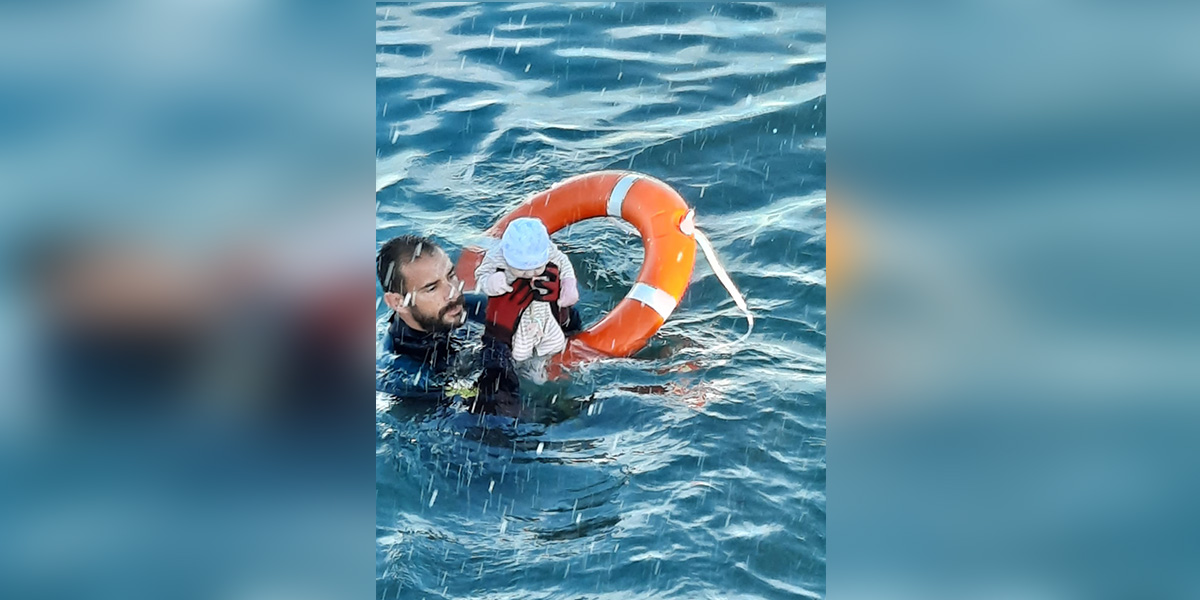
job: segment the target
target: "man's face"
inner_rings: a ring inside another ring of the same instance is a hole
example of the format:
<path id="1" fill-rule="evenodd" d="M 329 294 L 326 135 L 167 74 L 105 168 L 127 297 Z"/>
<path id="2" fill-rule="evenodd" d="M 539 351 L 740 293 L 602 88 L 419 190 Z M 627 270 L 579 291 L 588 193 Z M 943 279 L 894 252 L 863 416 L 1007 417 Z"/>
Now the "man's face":
<path id="1" fill-rule="evenodd" d="M 454 266 L 442 250 L 426 253 L 412 262 L 399 266 L 403 275 L 403 294 L 388 292 L 385 296 L 385 302 L 409 325 L 421 331 L 440 331 L 452 329 L 461 325 L 466 316 L 461 284 L 454 272 Z"/>

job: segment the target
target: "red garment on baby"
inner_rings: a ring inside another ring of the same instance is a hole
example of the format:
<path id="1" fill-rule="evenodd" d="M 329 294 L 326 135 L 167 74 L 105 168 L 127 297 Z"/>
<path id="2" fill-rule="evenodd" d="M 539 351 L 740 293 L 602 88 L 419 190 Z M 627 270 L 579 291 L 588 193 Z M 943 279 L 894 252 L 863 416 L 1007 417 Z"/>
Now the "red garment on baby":
<path id="1" fill-rule="evenodd" d="M 529 279 L 517 279 L 511 285 L 513 291 L 497 296 L 489 297 L 485 313 L 485 335 L 492 337 L 510 345 L 518 323 L 526 308 L 535 300 L 551 302 L 552 314 L 558 315 L 560 324 L 565 323 L 564 314 L 569 319 L 569 309 L 561 309 L 557 304 L 560 291 L 559 268 L 552 262 L 547 264 L 543 273 L 536 281 Z"/>

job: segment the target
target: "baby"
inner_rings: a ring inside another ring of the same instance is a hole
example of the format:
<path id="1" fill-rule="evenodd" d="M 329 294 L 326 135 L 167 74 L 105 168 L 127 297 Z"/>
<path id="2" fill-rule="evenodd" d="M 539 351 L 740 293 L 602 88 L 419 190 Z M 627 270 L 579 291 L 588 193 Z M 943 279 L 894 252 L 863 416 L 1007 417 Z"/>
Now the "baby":
<path id="1" fill-rule="evenodd" d="M 488 296 L 485 334 L 510 344 L 514 361 L 523 361 L 533 356 L 548 356 L 563 351 L 566 342 L 560 319 L 560 309 L 578 303 L 579 295 L 574 270 L 567 256 L 553 244 L 543 223 L 537 218 L 519 218 L 509 223 L 498 246 L 487 252 L 475 273 L 478 288 Z"/>

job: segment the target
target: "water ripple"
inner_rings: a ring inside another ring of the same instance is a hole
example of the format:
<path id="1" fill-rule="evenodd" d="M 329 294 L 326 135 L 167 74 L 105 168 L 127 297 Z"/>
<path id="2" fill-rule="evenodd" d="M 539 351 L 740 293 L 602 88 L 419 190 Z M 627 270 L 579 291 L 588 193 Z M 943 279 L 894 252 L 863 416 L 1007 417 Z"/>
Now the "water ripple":
<path id="1" fill-rule="evenodd" d="M 480 421 L 457 406 L 420 406 L 377 398 L 377 598 L 823 597 L 825 567 L 825 14 L 823 8 L 777 4 L 611 3 L 386 3 L 377 5 L 377 240 L 408 232 L 433 235 L 455 253 L 524 198 L 574 174 L 614 167 L 642 171 L 672 184 L 697 211 L 697 223 L 709 236 L 758 317 L 754 332 L 741 347 L 716 349 L 745 332 L 745 323 L 708 266 L 699 260 L 687 295 L 652 345 L 637 357 L 591 364 L 565 383 L 530 385 L 524 390 L 537 418 L 519 425 Z M 575 225 L 554 236 L 578 269 L 585 322 L 598 319 L 621 299 L 641 268 L 641 242 L 626 226 L 598 221 Z"/>

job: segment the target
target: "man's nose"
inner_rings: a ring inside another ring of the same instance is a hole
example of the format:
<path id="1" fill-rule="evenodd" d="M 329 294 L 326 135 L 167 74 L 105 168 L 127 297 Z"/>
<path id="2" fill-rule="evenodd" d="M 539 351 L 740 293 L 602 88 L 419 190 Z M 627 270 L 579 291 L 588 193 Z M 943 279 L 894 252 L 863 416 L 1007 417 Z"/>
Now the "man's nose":
<path id="1" fill-rule="evenodd" d="M 462 295 L 462 291 L 466 282 L 460 281 L 451 281 L 449 286 L 449 290 L 448 300 L 454 300 L 458 296 Z"/>

